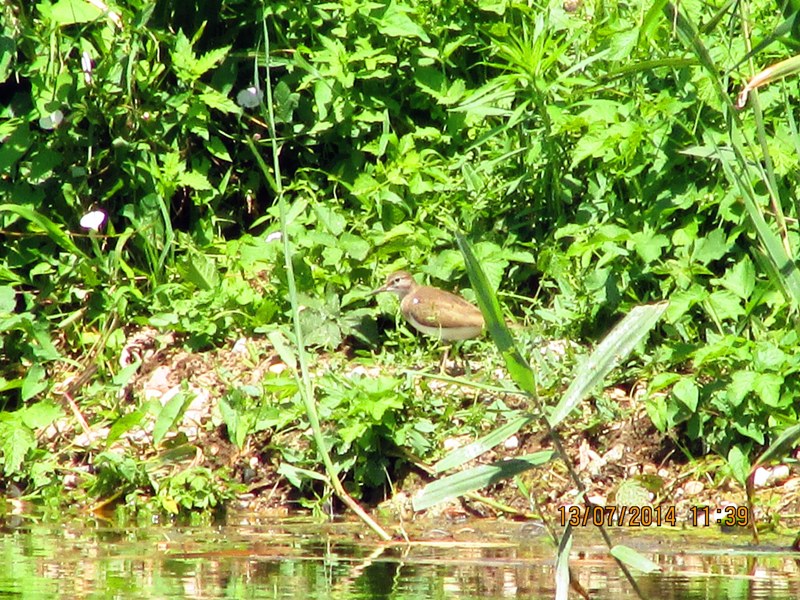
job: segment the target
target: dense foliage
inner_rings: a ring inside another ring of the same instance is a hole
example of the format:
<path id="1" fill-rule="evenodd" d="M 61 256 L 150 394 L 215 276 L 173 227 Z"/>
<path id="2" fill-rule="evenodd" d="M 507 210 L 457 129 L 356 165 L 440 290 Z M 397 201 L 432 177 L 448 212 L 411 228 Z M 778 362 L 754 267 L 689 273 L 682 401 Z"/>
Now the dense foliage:
<path id="1" fill-rule="evenodd" d="M 506 304 L 539 336 L 592 344 L 614 320 L 641 302 L 671 300 L 659 333 L 620 378 L 649 382 L 648 413 L 660 431 L 675 430 L 687 453 L 717 452 L 728 459 L 741 479 L 751 453 L 797 419 L 800 392 L 793 262 L 783 265 L 753 219 L 760 212 L 792 262 L 797 244 L 797 83 L 793 77 L 769 87 L 740 114 L 729 103 L 749 75 L 748 48 L 769 37 L 783 18 L 775 4 L 680 2 L 680 20 L 665 1 L 648 8 L 624 3 L 479 1 L 271 2 L 204 0 L 189 4 L 119 0 L 106 14 L 85 0 L 5 3 L 0 34 L 0 140 L 0 332 L 0 461 L 5 479 L 43 490 L 60 484 L 58 460 L 38 444 L 36 433 L 66 415 L 65 388 L 94 422 L 110 425 L 116 436 L 152 417 L 167 431 L 183 404 L 164 417 L 161 406 L 117 395 L 136 369 L 118 365 L 127 332 L 146 326 L 177 332 L 191 349 L 218 347 L 243 334 L 285 332 L 291 317 L 276 201 L 280 188 L 290 205 L 289 230 L 307 346 L 325 352 L 347 345 L 372 351 L 380 346 L 374 320 L 393 305 L 373 306 L 364 293 L 394 268 L 410 268 L 439 283 L 464 283 L 464 262 L 452 234 L 465 232 L 493 286 L 506 293 Z M 430 453 L 433 440 L 452 434 L 437 416 L 454 407 L 417 405 L 409 382 L 389 378 L 322 381 L 323 418 L 340 424 L 334 443 L 343 473 L 350 472 L 357 486 L 380 486 L 388 470 L 382 443 Z M 242 446 L 249 433 L 304 428 L 293 378 L 281 374 L 258 390 L 231 390 L 220 403 L 231 440 Z M 160 487 L 146 469 L 106 451 L 98 460 L 97 494 L 104 484 Z M 161 504 L 211 505 L 203 481 Z M 303 448 L 274 446 L 291 465 L 314 468 L 313 455 Z M 773 42 L 752 57 L 765 67 L 789 52 Z M 97 209 L 109 217 L 98 231 L 80 225 L 82 217 Z M 90 367 L 98 371 L 75 389 L 66 379 Z M 542 395 L 557 396 L 568 363 Z M 280 173 L 273 171 L 272 138 L 278 140 Z M 271 92 L 275 131 L 270 129 L 265 92 Z M 211 473 L 194 471 L 183 480 L 210 479 Z M 284 472 L 300 485 L 298 471 Z M 473 414 L 466 424 L 481 429 Z"/>

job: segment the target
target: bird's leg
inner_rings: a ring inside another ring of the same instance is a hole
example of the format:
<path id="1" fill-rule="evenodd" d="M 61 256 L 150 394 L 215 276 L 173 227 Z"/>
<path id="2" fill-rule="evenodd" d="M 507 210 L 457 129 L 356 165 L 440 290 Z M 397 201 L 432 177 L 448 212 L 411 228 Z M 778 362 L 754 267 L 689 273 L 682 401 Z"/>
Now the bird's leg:
<path id="1" fill-rule="evenodd" d="M 451 346 L 452 345 L 448 344 L 444 346 L 444 350 L 440 361 L 439 368 L 439 373 L 445 375 L 447 374 L 446 365 L 448 354 Z"/>

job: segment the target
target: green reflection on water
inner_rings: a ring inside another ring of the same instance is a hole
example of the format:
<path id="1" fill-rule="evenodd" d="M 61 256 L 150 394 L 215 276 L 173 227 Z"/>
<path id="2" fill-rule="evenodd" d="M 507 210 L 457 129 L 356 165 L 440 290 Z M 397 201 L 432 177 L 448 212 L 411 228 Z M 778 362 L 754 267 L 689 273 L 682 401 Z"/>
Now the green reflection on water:
<path id="1" fill-rule="evenodd" d="M 484 522 L 421 530 L 411 537 L 420 542 L 380 545 L 358 525 L 245 519 L 235 525 L 189 528 L 156 526 L 150 527 L 110 528 L 94 522 L 39 523 L 19 516 L 0 526 L 0 597 L 41 598 L 337 598 L 458 599 L 553 598 L 553 551 L 536 528 L 529 525 Z M 664 568 L 665 574 L 641 577 L 640 585 L 653 598 L 796 598 L 800 593 L 800 571 L 792 553 L 759 555 L 702 550 L 693 551 L 673 541 L 669 549 L 649 555 Z M 630 598 L 635 597 L 605 553 L 589 539 L 573 554 L 572 567 L 582 584 L 596 598 Z M 655 530 L 647 540 L 660 544 Z"/>

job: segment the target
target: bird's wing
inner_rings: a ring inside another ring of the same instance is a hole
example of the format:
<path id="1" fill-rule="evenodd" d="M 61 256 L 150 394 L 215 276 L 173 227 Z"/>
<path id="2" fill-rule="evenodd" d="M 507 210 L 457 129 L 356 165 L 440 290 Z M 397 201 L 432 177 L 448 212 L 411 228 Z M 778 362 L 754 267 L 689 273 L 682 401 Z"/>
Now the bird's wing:
<path id="1" fill-rule="evenodd" d="M 479 309 L 464 299 L 447 291 L 438 295 L 435 302 L 430 301 L 422 294 L 416 294 L 414 298 L 409 298 L 407 309 L 413 316 L 416 321 L 425 326 L 433 328 L 478 327 L 484 327 L 484 319 Z"/>

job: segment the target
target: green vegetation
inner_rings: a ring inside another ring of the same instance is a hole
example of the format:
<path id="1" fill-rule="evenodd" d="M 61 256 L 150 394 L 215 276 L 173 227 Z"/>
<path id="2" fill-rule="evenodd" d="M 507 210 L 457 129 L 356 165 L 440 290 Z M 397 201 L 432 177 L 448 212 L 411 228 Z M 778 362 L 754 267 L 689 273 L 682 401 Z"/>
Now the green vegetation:
<path id="1" fill-rule="evenodd" d="M 236 455 L 217 456 L 183 429 L 196 404 L 210 407 L 194 434 L 252 454 L 291 484 L 302 502 L 320 507 L 335 477 L 358 499 L 387 494 L 415 455 L 431 462 L 443 456 L 443 440 L 463 435 L 474 439 L 523 412 L 500 397 L 444 393 L 402 371 L 436 365 L 438 350 L 385 317 L 397 308 L 390 297 L 375 301 L 365 293 L 396 268 L 407 268 L 445 286 L 467 285 L 467 266 L 455 238 L 461 232 L 506 311 L 521 322 L 520 347 L 537 374 L 538 398 L 555 406 L 578 361 L 620 318 L 642 303 L 670 301 L 654 332 L 615 373 L 618 382 L 646 381 L 646 410 L 657 430 L 670 434 L 687 459 L 715 453 L 727 461 L 720 473 L 744 483 L 760 450 L 797 422 L 800 398 L 797 315 L 800 275 L 794 260 L 798 243 L 796 80 L 792 75 L 755 93 L 740 113 L 733 106 L 737 91 L 753 74 L 747 58 L 766 66 L 791 54 L 772 34 L 785 18 L 774 4 L 657 3 L 647 7 L 600 3 L 433 2 L 315 3 L 201 0 L 180 9 L 165 1 L 122 0 L 105 12 L 82 0 L 5 3 L 0 34 L 0 141 L 0 464 L 4 489 L 49 502 L 153 499 L 152 509 L 172 514 L 223 507 L 247 481 Z M 260 341 L 229 352 L 240 371 L 220 357 L 206 398 L 193 365 L 181 370 L 176 395 L 153 397 L 141 391 L 153 368 L 174 358 L 165 348 L 197 352 L 228 349 L 241 337 Z M 504 360 L 486 341 L 466 344 L 486 367 L 469 378 L 489 382 Z M 568 339 L 556 361 L 540 351 L 546 340 Z M 135 348 L 130 340 L 143 331 L 153 332 L 148 347 Z M 317 448 L 321 439 L 331 454 L 324 476 Z M 82 220 L 93 210 L 107 215 L 100 226 Z M 262 368 L 275 355 L 286 370 Z M 209 465 L 192 462 L 203 451 Z M 260 375 L 247 382 L 240 369 Z"/>

